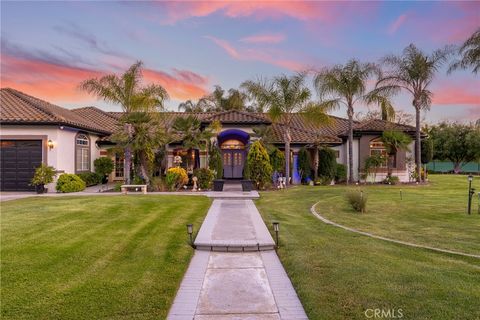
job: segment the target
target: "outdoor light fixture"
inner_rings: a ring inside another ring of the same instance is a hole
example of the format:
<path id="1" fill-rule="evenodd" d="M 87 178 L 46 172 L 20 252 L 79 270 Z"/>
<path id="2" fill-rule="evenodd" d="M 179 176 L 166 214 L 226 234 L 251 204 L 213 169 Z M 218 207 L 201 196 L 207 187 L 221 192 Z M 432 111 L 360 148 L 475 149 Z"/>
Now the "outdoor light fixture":
<path id="1" fill-rule="evenodd" d="M 468 196 L 468 203 L 467 212 L 470 216 L 471 212 L 471 206 L 472 198 L 475 192 L 475 190 L 476 189 L 472 188 L 473 175 L 469 175 L 468 178 L 469 183 Z"/>
<path id="2" fill-rule="evenodd" d="M 190 243 L 193 248 L 193 224 L 188 224 L 186 225 L 187 227 L 187 232 L 189 235 L 190 239 Z"/>
<path id="3" fill-rule="evenodd" d="M 279 227 L 279 223 L 277 222 L 273 222 L 273 228 L 275 232 L 276 236 L 276 247 L 278 247 L 279 242 L 278 237 Z"/>
<path id="4" fill-rule="evenodd" d="M 54 143 L 53 141 L 49 139 L 47 142 L 47 145 L 49 149 L 50 150 L 54 148 Z"/>

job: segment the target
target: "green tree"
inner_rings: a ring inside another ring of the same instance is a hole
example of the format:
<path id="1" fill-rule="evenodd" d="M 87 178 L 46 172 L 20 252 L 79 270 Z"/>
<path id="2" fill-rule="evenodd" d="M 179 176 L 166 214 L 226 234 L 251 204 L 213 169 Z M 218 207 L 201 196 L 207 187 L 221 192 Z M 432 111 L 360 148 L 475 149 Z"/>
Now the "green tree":
<path id="1" fill-rule="evenodd" d="M 327 181 L 329 182 L 335 178 L 336 170 L 337 168 L 336 155 L 334 150 L 330 148 L 324 147 L 325 148 L 320 148 L 319 153 L 319 162 L 318 173 L 319 177 L 326 182 Z"/>
<path id="2" fill-rule="evenodd" d="M 434 158 L 440 160 L 451 160 L 454 164 L 454 172 L 459 173 L 463 165 L 472 161 L 480 161 L 480 128 L 472 124 L 453 123 L 443 122 L 436 126 L 433 126 L 430 132 L 434 147 Z"/>
<path id="3" fill-rule="evenodd" d="M 388 177 L 392 177 L 392 164 L 394 157 L 398 151 L 403 150 L 408 150 L 409 145 L 412 141 L 411 137 L 404 133 L 400 131 L 392 131 L 384 131 L 381 137 L 381 141 L 383 142 L 386 152 L 388 156 L 387 163 L 387 172 Z"/>
<path id="4" fill-rule="evenodd" d="M 383 62 L 389 69 L 377 82 L 374 94 L 385 94 L 389 95 L 398 93 L 404 90 L 412 95 L 412 103 L 415 110 L 416 125 L 415 146 L 415 158 L 417 174 L 417 181 L 421 180 L 421 111 L 430 109 L 432 98 L 432 93 L 429 88 L 438 70 L 446 61 L 452 49 L 445 47 L 446 48 L 436 50 L 430 55 L 423 52 L 414 45 L 410 44 L 403 51 L 401 55 L 391 55 L 384 58 Z"/>
<path id="5" fill-rule="evenodd" d="M 373 172 L 373 182 L 377 181 L 376 180 L 376 176 L 378 168 L 380 168 L 384 164 L 386 160 L 384 156 L 380 154 L 372 154 L 365 159 L 365 171 L 366 177 L 365 175 L 365 180 L 367 180 L 369 174 Z"/>
<path id="6" fill-rule="evenodd" d="M 480 27 L 458 48 L 457 53 L 461 58 L 454 61 L 450 66 L 448 70 L 448 74 L 457 69 L 465 70 L 471 68 L 473 73 L 477 74 L 480 69 Z"/>
<path id="7" fill-rule="evenodd" d="M 222 179 L 223 177 L 223 161 L 221 153 L 218 147 L 218 146 L 212 144 L 210 147 L 209 152 L 209 168 L 214 171 L 215 171 L 217 180 L 218 179 Z"/>
<path id="8" fill-rule="evenodd" d="M 285 177 L 288 185 L 290 174 L 290 156 L 291 128 L 295 113 L 298 113 L 308 120 L 317 123 L 325 123 L 328 119 L 326 113 L 329 109 L 310 102 L 311 92 L 305 84 L 306 73 L 298 73 L 291 76 L 281 75 L 269 80 L 261 79 L 257 81 L 246 81 L 240 86 L 254 97 L 259 105 L 265 106 L 268 110 L 269 115 L 272 121 L 279 123 L 283 128 L 284 135 L 283 138 L 285 145 Z"/>
<path id="9" fill-rule="evenodd" d="M 162 86 L 153 84 L 145 86 L 141 86 L 142 74 L 142 62 L 139 61 L 134 64 L 126 71 L 122 75 L 112 74 L 106 75 L 99 78 L 88 79 L 80 84 L 81 89 L 109 103 L 120 105 L 124 113 L 122 117 L 123 127 L 119 129 L 127 136 L 132 139 L 135 133 L 131 125 L 128 121 L 131 112 L 152 112 L 161 111 L 163 108 L 164 101 L 168 99 L 168 93 Z M 125 157 L 124 176 L 128 184 L 131 180 L 130 173 L 132 155 L 130 143 L 125 143 L 124 148 Z"/>
<path id="10" fill-rule="evenodd" d="M 352 184 L 353 180 L 353 123 L 354 109 L 356 104 L 362 102 L 366 104 L 377 104 L 389 120 L 393 117 L 394 111 L 387 94 L 382 94 L 378 92 L 371 92 L 367 93 L 367 81 L 376 75 L 380 75 L 380 70 L 375 64 L 367 63 L 361 63 L 353 58 L 344 65 L 337 65 L 330 68 L 325 68 L 315 75 L 314 83 L 321 100 L 321 105 L 330 108 L 338 108 L 344 105 L 347 109 L 348 123 L 348 155 L 347 153 L 349 167 L 348 182 Z"/>
<path id="11" fill-rule="evenodd" d="M 277 147 L 273 147 L 269 154 L 271 166 L 273 171 L 279 172 L 283 173 L 283 171 L 285 167 L 285 156 Z"/>
<path id="12" fill-rule="evenodd" d="M 300 176 L 303 183 L 306 182 L 306 179 L 311 176 L 311 159 L 310 155 L 308 151 L 305 147 L 303 147 L 299 150 L 298 155 L 298 167 Z"/>
<path id="13" fill-rule="evenodd" d="M 246 175 L 247 179 L 252 179 L 258 189 L 263 189 L 267 183 L 271 181 L 272 173 L 272 167 L 270 163 L 270 159 L 266 149 L 261 142 L 255 140 L 250 146 L 249 151 L 247 157 L 247 169 Z"/>

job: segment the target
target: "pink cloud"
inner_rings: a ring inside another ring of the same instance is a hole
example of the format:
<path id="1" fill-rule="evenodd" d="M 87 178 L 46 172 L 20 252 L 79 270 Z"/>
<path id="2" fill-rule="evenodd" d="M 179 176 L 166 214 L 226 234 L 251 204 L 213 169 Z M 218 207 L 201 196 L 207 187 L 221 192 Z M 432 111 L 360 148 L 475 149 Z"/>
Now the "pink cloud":
<path id="1" fill-rule="evenodd" d="M 406 14 L 402 14 L 389 26 L 388 31 L 389 34 L 394 34 L 399 29 L 401 25 L 403 25 L 407 17 L 407 15 Z"/>
<path id="2" fill-rule="evenodd" d="M 241 42 L 250 43 L 259 43 L 270 44 L 274 44 L 282 42 L 286 39 L 286 35 L 278 33 L 274 33 L 270 34 L 266 33 L 264 34 L 259 34 L 246 37 L 245 37 L 240 40 Z"/>
<path id="3" fill-rule="evenodd" d="M 173 69 L 172 74 L 157 70 L 149 69 L 145 68 L 143 72 L 144 77 L 147 82 L 154 82 L 163 86 L 172 98 L 177 100 L 198 99 L 207 94 L 208 93 L 207 86 L 209 82 L 207 78 L 190 71 Z"/>
<path id="4" fill-rule="evenodd" d="M 296 71 L 300 71 L 310 69 L 308 65 L 298 61 L 282 57 L 282 53 L 279 51 L 275 51 L 271 49 L 265 50 L 258 50 L 250 48 L 244 49 L 238 49 L 231 45 L 228 41 L 210 36 L 205 36 L 212 41 L 218 46 L 222 48 L 229 56 L 237 60 L 248 61 L 258 61 L 281 67 L 289 70 Z"/>
<path id="5" fill-rule="evenodd" d="M 479 81 L 471 80 L 466 80 L 461 83 L 443 82 L 436 86 L 434 90 L 433 89 L 434 94 L 432 104 L 435 105 L 468 105 L 478 109 L 480 109 L 480 92 L 478 89 L 480 85 Z"/>

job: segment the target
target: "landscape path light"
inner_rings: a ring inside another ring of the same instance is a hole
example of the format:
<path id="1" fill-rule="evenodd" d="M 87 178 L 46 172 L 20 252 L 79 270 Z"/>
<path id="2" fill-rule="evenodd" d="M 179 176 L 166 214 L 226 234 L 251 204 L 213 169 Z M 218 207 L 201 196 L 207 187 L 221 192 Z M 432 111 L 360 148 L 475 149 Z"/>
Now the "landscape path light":
<path id="1" fill-rule="evenodd" d="M 273 222 L 273 227 L 276 237 L 276 247 L 278 247 L 279 241 L 278 237 L 279 229 L 279 222 Z"/>
<path id="2" fill-rule="evenodd" d="M 193 248 L 194 247 L 193 240 L 193 224 L 189 224 L 185 225 L 187 226 L 187 232 L 189 235 L 190 240 L 190 244 Z"/>
<path id="3" fill-rule="evenodd" d="M 469 175 L 468 178 L 469 183 L 468 196 L 468 203 L 467 212 L 470 216 L 471 212 L 471 206 L 472 198 L 475 192 L 475 190 L 476 189 L 472 188 L 473 175 Z"/>

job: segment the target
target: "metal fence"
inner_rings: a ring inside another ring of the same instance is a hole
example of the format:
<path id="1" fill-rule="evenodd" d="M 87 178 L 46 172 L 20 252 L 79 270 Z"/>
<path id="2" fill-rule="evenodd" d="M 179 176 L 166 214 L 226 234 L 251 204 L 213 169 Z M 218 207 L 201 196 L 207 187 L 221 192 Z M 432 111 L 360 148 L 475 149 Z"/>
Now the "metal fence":
<path id="1" fill-rule="evenodd" d="M 453 162 L 443 161 L 433 161 L 427 164 L 427 170 L 432 171 L 430 172 L 448 173 L 453 171 L 454 166 Z M 466 173 L 476 173 L 480 174 L 480 162 L 471 162 L 464 164 L 461 168 L 461 172 Z"/>

